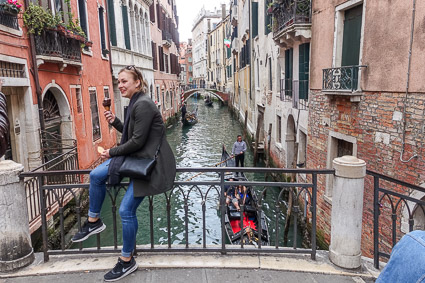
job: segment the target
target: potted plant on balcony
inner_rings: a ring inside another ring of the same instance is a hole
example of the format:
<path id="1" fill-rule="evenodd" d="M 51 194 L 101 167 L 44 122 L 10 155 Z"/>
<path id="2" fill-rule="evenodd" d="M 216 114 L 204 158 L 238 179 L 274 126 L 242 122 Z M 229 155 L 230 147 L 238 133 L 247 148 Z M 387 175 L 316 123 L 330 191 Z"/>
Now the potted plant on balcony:
<path id="1" fill-rule="evenodd" d="M 29 7 L 25 11 L 23 15 L 24 25 L 26 27 L 29 34 L 33 34 L 40 35 L 46 29 L 57 29 L 57 26 L 61 23 L 61 18 L 59 13 L 54 16 L 50 10 L 46 11 L 41 6 L 30 3 Z"/>
<path id="2" fill-rule="evenodd" d="M 17 15 L 21 10 L 22 5 L 18 3 L 17 4 L 17 0 L 8 0 L 6 1 L 8 2 L 0 3 L 0 9 L 5 13 L 7 13 L 13 15 Z"/>

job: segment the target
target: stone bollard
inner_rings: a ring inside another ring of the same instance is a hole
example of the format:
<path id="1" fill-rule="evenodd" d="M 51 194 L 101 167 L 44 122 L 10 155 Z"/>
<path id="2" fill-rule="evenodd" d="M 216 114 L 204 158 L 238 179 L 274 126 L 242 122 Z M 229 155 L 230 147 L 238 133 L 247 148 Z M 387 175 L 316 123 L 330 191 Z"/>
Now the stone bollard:
<path id="1" fill-rule="evenodd" d="M 34 256 L 29 230 L 28 213 L 25 190 L 23 181 L 19 179 L 19 174 L 23 171 L 24 167 L 20 164 L 7 160 L 0 162 L 0 250 L 0 272 L 11 271 L 25 266 L 33 262 Z"/>
<path id="2" fill-rule="evenodd" d="M 361 266 L 361 244 L 362 222 L 363 206 L 364 180 L 366 173 L 366 162 L 353 156 L 344 156 L 333 160 L 333 165 L 335 169 L 335 175 L 333 185 L 331 223 L 331 238 L 329 252 L 329 259 L 336 265 L 345 268 L 353 269 Z"/>

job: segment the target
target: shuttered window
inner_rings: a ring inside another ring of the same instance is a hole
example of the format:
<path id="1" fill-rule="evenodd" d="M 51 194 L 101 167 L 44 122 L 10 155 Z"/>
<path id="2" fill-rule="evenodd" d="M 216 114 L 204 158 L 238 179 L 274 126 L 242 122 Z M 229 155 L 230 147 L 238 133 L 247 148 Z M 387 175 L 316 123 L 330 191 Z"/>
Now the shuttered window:
<path id="1" fill-rule="evenodd" d="M 299 98 L 302 99 L 307 99 L 308 97 L 308 92 L 309 70 L 309 59 L 310 43 L 306 43 L 299 46 Z"/>
<path id="2" fill-rule="evenodd" d="M 115 16 L 114 5 L 113 0 L 108 0 L 107 4 L 108 6 L 108 19 L 109 27 L 109 36 L 111 43 L 113 46 L 117 46 L 116 28 L 115 21 Z"/>
<path id="3" fill-rule="evenodd" d="M 105 33 L 104 16 L 104 9 L 103 7 L 99 7 L 98 10 L 99 22 L 100 30 L 101 48 L 102 53 L 105 57 L 104 51 L 106 50 L 106 37 Z"/>
<path id="4" fill-rule="evenodd" d="M 131 50 L 130 37 L 129 28 L 129 24 L 128 15 L 127 6 L 121 6 L 122 8 L 123 25 L 124 31 L 124 36 L 126 49 Z"/>
<path id="5" fill-rule="evenodd" d="M 269 34 L 271 31 L 272 19 L 271 15 L 269 15 L 267 11 L 268 7 L 268 4 L 272 2 L 272 0 L 268 0 L 266 1 L 265 2 L 264 16 L 265 22 L 264 21 L 265 27 L 265 35 Z"/>
<path id="6" fill-rule="evenodd" d="M 150 21 L 153 23 L 155 23 L 155 8 L 153 3 L 152 3 L 149 8 L 150 16 Z"/>
<path id="7" fill-rule="evenodd" d="M 157 47 L 156 43 L 152 42 L 151 41 L 152 46 L 152 50 L 153 64 L 153 68 L 154 70 L 158 70 L 158 60 Z"/>
<path id="8" fill-rule="evenodd" d="M 158 47 L 159 51 L 158 49 L 159 66 L 160 71 L 164 72 L 164 58 L 163 47 L 162 46 Z"/>
<path id="9" fill-rule="evenodd" d="M 258 2 L 252 2 L 252 35 L 254 39 L 258 34 Z"/>
<path id="10" fill-rule="evenodd" d="M 287 96 L 291 96 L 292 98 L 292 89 L 293 69 L 293 50 L 292 48 L 290 49 L 285 50 L 285 95 Z"/>
<path id="11" fill-rule="evenodd" d="M 87 21 L 87 16 L 86 5 L 85 0 L 78 0 L 79 16 L 81 29 L 83 30 L 86 36 L 88 36 Z M 2 2 L 1 0 L 0 2 Z"/>

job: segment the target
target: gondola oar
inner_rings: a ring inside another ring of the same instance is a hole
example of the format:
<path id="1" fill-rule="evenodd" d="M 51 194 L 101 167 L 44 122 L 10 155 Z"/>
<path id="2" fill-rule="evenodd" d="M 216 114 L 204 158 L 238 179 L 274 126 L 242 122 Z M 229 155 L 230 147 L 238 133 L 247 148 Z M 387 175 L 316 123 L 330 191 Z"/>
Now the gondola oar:
<path id="1" fill-rule="evenodd" d="M 235 157 L 236 156 L 240 154 L 235 154 L 237 155 L 234 155 L 228 158 L 227 159 L 217 163 L 210 167 L 217 167 L 217 166 L 222 164 Z M 189 181 L 194 178 L 200 175 L 205 173 L 206 172 L 201 172 L 185 180 L 185 182 Z"/>

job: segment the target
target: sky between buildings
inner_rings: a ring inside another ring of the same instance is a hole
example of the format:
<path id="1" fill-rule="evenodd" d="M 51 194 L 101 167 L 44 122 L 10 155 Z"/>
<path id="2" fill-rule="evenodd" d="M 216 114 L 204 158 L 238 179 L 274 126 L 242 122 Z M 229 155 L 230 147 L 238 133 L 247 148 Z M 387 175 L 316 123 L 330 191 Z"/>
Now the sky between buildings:
<path id="1" fill-rule="evenodd" d="M 192 38 L 192 33 L 191 31 L 193 27 L 193 22 L 195 18 L 198 14 L 202 7 L 204 6 L 206 10 L 210 10 L 213 11 L 215 6 L 217 9 L 221 8 L 221 4 L 226 4 L 226 9 L 229 10 L 230 1 L 226 0 L 176 0 L 177 12 L 179 19 L 179 28 L 180 42 L 187 42 L 189 38 Z"/>

